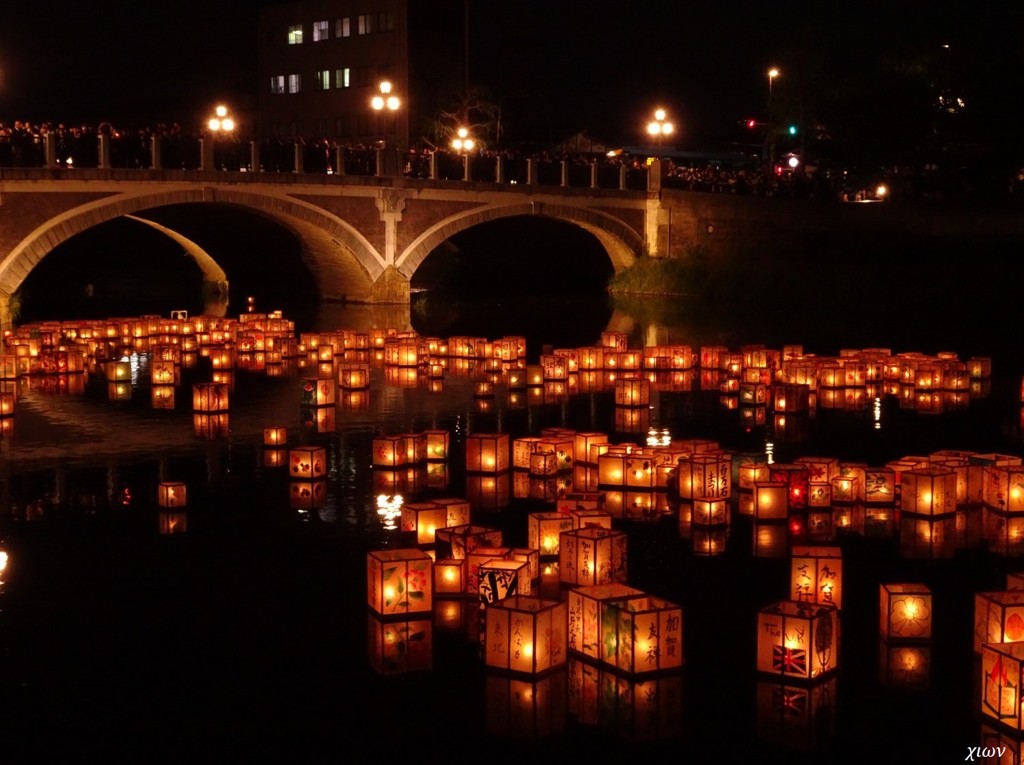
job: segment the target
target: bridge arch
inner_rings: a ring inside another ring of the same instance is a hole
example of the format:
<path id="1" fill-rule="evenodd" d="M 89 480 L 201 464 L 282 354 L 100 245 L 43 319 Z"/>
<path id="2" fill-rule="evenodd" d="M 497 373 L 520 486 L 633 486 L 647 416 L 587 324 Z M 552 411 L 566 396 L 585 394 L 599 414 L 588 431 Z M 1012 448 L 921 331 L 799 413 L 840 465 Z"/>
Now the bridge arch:
<path id="1" fill-rule="evenodd" d="M 414 240 L 396 259 L 396 267 L 403 276 L 410 279 L 428 255 L 445 241 L 459 232 L 480 224 L 508 217 L 540 215 L 574 224 L 594 235 L 606 252 L 616 273 L 629 267 L 644 250 L 644 242 L 640 235 L 621 221 L 611 216 L 592 209 L 539 202 L 529 202 L 514 205 L 494 204 L 478 208 L 446 218 L 430 227 Z"/>
<path id="2" fill-rule="evenodd" d="M 0 263 L 0 293 L 9 296 L 14 294 L 34 267 L 57 246 L 79 233 L 118 217 L 138 218 L 137 214 L 145 210 L 170 205 L 194 203 L 216 203 L 236 205 L 268 215 L 296 235 L 302 245 L 302 257 L 315 275 L 323 297 L 343 296 L 356 301 L 365 299 L 370 295 L 373 281 L 386 269 L 384 259 L 361 233 L 343 220 L 316 206 L 293 198 L 256 193 L 251 191 L 193 186 L 154 193 L 126 193 L 116 194 L 69 209 L 53 217 L 26 236 Z M 223 269 L 211 259 L 196 258 L 196 252 L 187 248 L 208 281 L 225 281 Z"/>

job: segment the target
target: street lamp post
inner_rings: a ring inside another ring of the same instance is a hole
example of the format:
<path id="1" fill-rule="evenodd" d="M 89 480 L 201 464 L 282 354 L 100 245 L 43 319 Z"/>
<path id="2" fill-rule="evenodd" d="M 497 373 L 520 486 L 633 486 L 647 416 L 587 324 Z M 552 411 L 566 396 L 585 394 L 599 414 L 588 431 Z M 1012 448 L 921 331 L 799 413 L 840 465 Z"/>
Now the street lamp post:
<path id="1" fill-rule="evenodd" d="M 470 154 L 476 146 L 475 141 L 466 127 L 459 127 L 456 132 L 456 137 L 451 141 L 451 145 L 454 150 L 462 155 L 463 161 L 463 180 L 468 181 L 471 179 L 470 165 Z"/>
<path id="2" fill-rule="evenodd" d="M 387 80 L 382 80 L 378 86 L 378 92 L 371 99 L 370 106 L 378 115 L 378 129 L 382 136 L 381 145 L 377 152 L 377 175 L 386 175 L 385 169 L 384 152 L 387 147 L 387 133 L 386 122 L 382 124 L 381 115 L 385 112 L 391 112 L 392 118 L 397 119 L 397 112 L 401 105 L 400 99 L 393 92 L 393 84 Z"/>
<path id="3" fill-rule="evenodd" d="M 673 123 L 667 119 L 667 115 L 665 110 L 660 107 L 655 110 L 653 120 L 649 121 L 646 127 L 647 134 L 656 140 L 658 145 L 661 145 L 663 137 L 674 134 L 675 128 Z"/>
<path id="4" fill-rule="evenodd" d="M 201 139 L 201 169 L 206 170 L 217 169 L 214 156 L 217 137 L 221 134 L 230 134 L 236 129 L 235 121 L 230 115 L 228 108 L 223 105 L 216 105 L 214 115 L 207 120 L 207 135 Z"/>
<path id="5" fill-rule="evenodd" d="M 769 100 L 771 97 L 772 91 L 772 87 L 774 79 L 779 76 L 780 72 L 778 68 L 773 67 L 768 70 L 767 74 L 769 85 Z"/>

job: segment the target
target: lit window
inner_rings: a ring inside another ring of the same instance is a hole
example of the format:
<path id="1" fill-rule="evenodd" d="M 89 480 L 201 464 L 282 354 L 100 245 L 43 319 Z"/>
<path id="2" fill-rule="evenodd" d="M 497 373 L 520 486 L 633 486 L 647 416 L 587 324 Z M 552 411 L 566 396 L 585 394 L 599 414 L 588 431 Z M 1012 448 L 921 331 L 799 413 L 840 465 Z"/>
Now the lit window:
<path id="1" fill-rule="evenodd" d="M 330 89 L 330 70 L 318 70 L 316 73 L 316 81 L 317 89 L 322 91 Z"/>
<path id="2" fill-rule="evenodd" d="M 390 32 L 395 30 L 395 11 L 382 11 L 377 14 L 377 32 Z"/>
<path id="3" fill-rule="evenodd" d="M 372 16 L 369 14 L 362 14 L 357 17 L 357 35 L 366 35 L 372 33 Z"/>
<path id="4" fill-rule="evenodd" d="M 287 87 L 288 93 L 293 94 L 301 91 L 301 74 L 290 74 L 288 76 Z"/>
<path id="5" fill-rule="evenodd" d="M 351 36 L 351 29 L 350 18 L 344 17 L 336 20 L 335 31 L 335 36 L 339 38 Z"/>
<path id="6" fill-rule="evenodd" d="M 346 88 L 351 87 L 351 69 L 346 67 L 335 70 L 335 88 Z"/>
<path id="7" fill-rule="evenodd" d="M 322 20 L 318 21 L 314 21 L 312 29 L 314 42 L 321 41 L 329 39 L 329 24 L 327 20 Z"/>
<path id="8" fill-rule="evenodd" d="M 285 91 L 285 79 L 284 75 L 271 76 L 271 94 L 283 94 Z"/>
<path id="9" fill-rule="evenodd" d="M 292 25 L 288 27 L 288 44 L 293 45 L 298 44 L 302 44 L 303 40 L 303 29 L 301 24 L 296 25 Z"/>

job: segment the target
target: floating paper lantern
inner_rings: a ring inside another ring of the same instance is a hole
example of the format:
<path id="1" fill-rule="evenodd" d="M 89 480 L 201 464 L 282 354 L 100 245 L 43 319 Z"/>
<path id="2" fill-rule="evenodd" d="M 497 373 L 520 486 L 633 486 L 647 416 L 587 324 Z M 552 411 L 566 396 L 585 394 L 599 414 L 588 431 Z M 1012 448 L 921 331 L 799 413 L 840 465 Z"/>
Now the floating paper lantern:
<path id="1" fill-rule="evenodd" d="M 988 469 L 983 485 L 984 502 L 989 507 L 999 511 L 1012 514 L 1024 512 L 1024 466 L 1018 465 L 1008 465 L 1006 466 L 993 466 Z"/>
<path id="2" fill-rule="evenodd" d="M 1024 641 L 1024 591 L 996 591 L 975 593 L 974 626 L 974 652 L 979 653 L 984 643 L 1012 643 Z"/>
<path id="3" fill-rule="evenodd" d="M 532 583 L 529 564 L 520 560 L 499 558 L 501 559 L 492 559 L 480 564 L 477 569 L 477 589 L 482 607 L 489 606 L 516 595 L 532 595 Z M 472 579 L 472 571 L 469 578 Z"/>
<path id="4" fill-rule="evenodd" d="M 530 513 L 528 517 L 528 543 L 530 547 L 539 551 L 542 556 L 557 556 L 559 551 L 559 539 L 561 532 L 572 530 L 574 526 L 572 517 L 565 513 L 557 512 L 542 512 L 538 513 Z"/>
<path id="5" fill-rule="evenodd" d="M 554 451 L 534 451 L 530 457 L 529 473 L 533 476 L 548 477 L 558 474 L 558 462 Z"/>
<path id="6" fill-rule="evenodd" d="M 433 562 L 426 552 L 418 549 L 375 550 L 367 554 L 368 603 L 373 610 L 383 616 L 429 613 L 433 606 Z"/>
<path id="7" fill-rule="evenodd" d="M 593 528 L 583 528 L 575 530 L 563 532 L 560 539 L 559 568 L 562 582 L 575 585 L 593 585 L 624 581 L 627 575 L 627 558 L 626 535 L 622 531 Z"/>
<path id="8" fill-rule="evenodd" d="M 373 466 L 398 467 L 407 464 L 408 450 L 405 437 L 400 435 L 393 435 L 373 438 Z"/>
<path id="9" fill-rule="evenodd" d="M 1022 684 L 1024 680 L 1024 644 L 1016 643 L 1005 644 L 995 643 L 986 643 L 981 648 L 981 675 L 980 690 L 982 715 L 992 719 L 1004 726 L 1014 730 L 1024 730 L 1024 706 L 1021 702 Z"/>
<path id="10" fill-rule="evenodd" d="M 772 465 L 769 472 L 770 480 L 774 482 L 783 482 L 787 488 L 787 502 L 790 510 L 801 510 L 807 507 L 807 498 L 809 490 L 810 473 L 811 469 L 807 464 L 778 464 Z"/>
<path id="11" fill-rule="evenodd" d="M 728 499 L 731 495 L 731 459 L 727 454 L 695 453 L 691 456 L 678 459 L 679 495 L 681 499 Z"/>
<path id="12" fill-rule="evenodd" d="M 432 504 L 442 507 L 445 511 L 445 521 L 443 526 L 450 527 L 463 526 L 469 524 L 470 520 L 470 503 L 466 500 L 461 498 L 447 497 L 443 497 L 432 500 Z"/>
<path id="13" fill-rule="evenodd" d="M 923 584 L 911 583 L 881 583 L 880 588 L 880 633 L 887 641 L 925 640 L 932 636 L 932 597 L 930 589 Z"/>
<path id="14" fill-rule="evenodd" d="M 601 604 L 608 601 L 617 600 L 646 594 L 641 591 L 621 583 L 611 583 L 602 585 L 574 587 L 568 593 L 568 649 L 596 660 L 601 658 Z"/>
<path id="15" fill-rule="evenodd" d="M 838 609 L 842 610 L 842 556 L 840 547 L 793 545 L 792 552 L 790 586 L 791 600 L 801 602 L 835 606 Z"/>
<path id="16" fill-rule="evenodd" d="M 761 672 L 808 680 L 820 677 L 836 669 L 838 663 L 839 631 L 838 613 L 836 607 L 794 602 L 787 600 L 767 606 L 759 611 L 757 633 L 757 669 Z"/>
<path id="17" fill-rule="evenodd" d="M 461 559 L 449 559 L 437 560 L 434 564 L 434 578 L 435 596 L 464 596 L 467 590 L 466 579 L 466 558 Z"/>
<path id="18" fill-rule="evenodd" d="M 790 488 L 785 481 L 756 481 L 753 489 L 754 503 L 754 516 L 760 520 L 779 520 L 788 518 L 789 508 L 788 504 Z"/>
<path id="19" fill-rule="evenodd" d="M 650 402 L 650 382 L 644 378 L 630 379 L 620 378 L 615 381 L 615 392 L 614 401 L 616 406 L 629 407 L 647 406 Z"/>
<path id="20" fill-rule="evenodd" d="M 509 434 L 485 434 L 472 434 L 466 437 L 466 471 L 486 473 L 502 472 L 509 468 Z"/>
<path id="21" fill-rule="evenodd" d="M 280 447 L 287 444 L 287 428 L 283 427 L 270 427 L 263 430 L 263 445 L 267 447 Z"/>
<path id="22" fill-rule="evenodd" d="M 448 430 L 433 429 L 424 431 L 425 440 L 426 456 L 427 460 L 435 461 L 446 460 L 448 455 L 450 440 L 450 434 Z"/>
<path id="23" fill-rule="evenodd" d="M 891 504 L 895 502 L 896 490 L 896 474 L 894 470 L 886 467 L 880 468 L 866 468 L 864 474 L 864 502 L 870 504 Z"/>
<path id="24" fill-rule="evenodd" d="M 566 640 L 567 616 L 567 604 L 525 596 L 511 596 L 487 606 L 485 616 L 484 661 L 487 666 L 525 674 L 538 674 L 563 665 L 567 660 Z"/>
<path id="25" fill-rule="evenodd" d="M 447 520 L 447 509 L 433 502 L 403 503 L 401 518 L 401 530 L 405 532 L 414 532 L 416 536 L 416 543 L 422 545 L 433 545 L 435 541 L 435 532 L 439 529 L 445 528 Z"/>
<path id="26" fill-rule="evenodd" d="M 336 402 L 336 383 L 334 379 L 307 378 L 300 382 L 300 404 L 304 406 L 333 406 Z"/>
<path id="27" fill-rule="evenodd" d="M 951 470 L 944 468 L 923 468 L 901 472 L 900 508 L 906 513 L 927 516 L 940 516 L 954 513 L 956 505 L 956 474 Z"/>
<path id="28" fill-rule="evenodd" d="M 327 469 L 326 451 L 324 447 L 304 446 L 297 446 L 289 449 L 289 472 L 291 477 L 295 479 L 315 479 L 325 477 Z"/>
<path id="29" fill-rule="evenodd" d="M 181 482 L 164 481 L 159 483 L 158 488 L 158 505 L 163 508 L 172 508 L 183 507 L 187 505 L 187 489 L 185 484 Z"/>
<path id="30" fill-rule="evenodd" d="M 227 411 L 229 402 L 228 385 L 220 383 L 198 383 L 193 385 L 193 408 L 194 412 L 215 413 Z"/>
<path id="31" fill-rule="evenodd" d="M 617 600 L 603 601 L 600 605 L 602 630 L 600 648 L 601 661 L 623 672 L 635 674 L 680 668 L 683 664 L 682 625 L 682 612 L 680 607 L 667 601 L 644 594 Z"/>
<path id="32" fill-rule="evenodd" d="M 439 557 L 458 559 L 466 558 L 469 553 L 481 547 L 501 546 L 503 534 L 501 530 L 477 525 L 465 525 L 436 530 L 435 535 Z"/>
<path id="33" fill-rule="evenodd" d="M 604 510 L 582 508 L 578 509 L 571 509 L 567 512 L 571 520 L 573 529 L 592 527 L 610 529 L 612 528 L 612 515 Z"/>
<path id="34" fill-rule="evenodd" d="M 432 652 L 433 622 L 429 619 L 403 620 L 398 621 L 384 620 L 371 612 L 368 616 L 368 654 L 370 665 L 379 673 L 383 675 L 403 674 L 410 672 L 431 670 L 433 665 Z"/>
<path id="35" fill-rule="evenodd" d="M 347 390 L 361 390 L 370 387 L 370 370 L 368 364 L 353 362 L 344 362 L 338 365 L 338 381 L 341 388 Z"/>

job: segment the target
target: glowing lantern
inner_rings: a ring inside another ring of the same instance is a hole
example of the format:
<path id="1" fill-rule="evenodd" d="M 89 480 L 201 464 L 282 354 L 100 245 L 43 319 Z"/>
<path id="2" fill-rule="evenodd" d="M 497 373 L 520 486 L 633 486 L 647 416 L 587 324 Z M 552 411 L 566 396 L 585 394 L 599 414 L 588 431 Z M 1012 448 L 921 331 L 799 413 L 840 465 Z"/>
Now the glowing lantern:
<path id="1" fill-rule="evenodd" d="M 417 549 L 396 549 L 369 552 L 367 558 L 368 604 L 374 611 L 383 616 L 423 613 L 429 613 L 433 606 L 433 561 L 427 553 Z"/>
<path id="2" fill-rule="evenodd" d="M 801 510 L 807 507 L 807 499 L 809 491 L 810 472 L 811 468 L 805 464 L 775 464 L 770 467 L 769 475 L 771 481 L 784 483 L 787 488 L 787 499 L 789 510 Z"/>
<path id="3" fill-rule="evenodd" d="M 568 584 L 579 585 L 594 585 L 625 581 L 627 574 L 627 557 L 626 534 L 620 531 L 596 528 L 592 527 L 563 532 L 560 539 L 559 566 L 561 581 Z"/>
<path id="4" fill-rule="evenodd" d="M 838 611 L 835 607 L 796 602 L 787 600 L 762 608 L 758 615 L 757 638 L 757 669 L 761 672 L 808 680 L 820 677 L 836 669 L 838 661 L 839 635 Z"/>
<path id="5" fill-rule="evenodd" d="M 434 577 L 435 595 L 440 596 L 461 596 L 466 594 L 467 587 L 465 582 L 466 566 L 466 559 L 445 559 L 434 562 Z"/>
<path id="6" fill-rule="evenodd" d="M 165 508 L 170 508 L 183 507 L 187 505 L 187 489 L 185 483 L 165 481 L 158 484 L 158 506 Z"/>
<path id="7" fill-rule="evenodd" d="M 900 508 L 906 513 L 927 516 L 939 516 L 954 513 L 956 505 L 956 474 L 951 470 L 944 468 L 923 468 L 901 472 Z"/>
<path id="8" fill-rule="evenodd" d="M 399 621 L 389 620 L 385 621 L 373 613 L 368 615 L 368 653 L 370 665 L 379 673 L 383 675 L 402 674 L 415 671 L 424 671 L 432 669 L 432 645 L 433 625 L 430 619 L 403 620 Z"/>
<path id="9" fill-rule="evenodd" d="M 881 583 L 880 588 L 880 633 L 888 641 L 929 639 L 932 634 L 932 597 L 930 589 L 922 584 L 896 583 Z"/>
<path id="10" fill-rule="evenodd" d="M 439 557 L 458 559 L 466 558 L 468 554 L 480 547 L 501 546 L 503 535 L 502 530 L 474 525 L 465 525 L 436 530 L 435 535 Z"/>
<path id="11" fill-rule="evenodd" d="M 764 463 L 749 461 L 744 461 L 739 466 L 738 487 L 741 489 L 752 490 L 755 482 L 768 480 L 769 470 L 769 466 Z"/>
<path id="12" fill-rule="evenodd" d="M 683 664 L 682 625 L 682 612 L 679 606 L 661 599 L 642 594 L 619 600 L 603 600 L 600 605 L 602 630 L 600 646 L 600 659 L 605 663 L 629 674 L 652 672 L 680 668 Z"/>
<path id="13" fill-rule="evenodd" d="M 529 563 L 513 559 L 500 558 L 488 560 L 477 567 L 477 589 L 482 607 L 489 606 L 512 596 L 532 594 L 532 582 Z M 470 579 L 474 578 L 471 570 Z M 472 569 L 472 560 L 469 565 Z"/>
<path id="14" fill-rule="evenodd" d="M 984 643 L 1011 643 L 1024 641 L 1024 592 L 1019 591 L 975 593 L 974 626 L 974 653 L 980 652 Z"/>
<path id="15" fill-rule="evenodd" d="M 842 557 L 840 548 L 825 546 L 798 546 L 794 545 L 792 551 L 790 586 L 791 601 L 832 605 L 841 610 L 842 606 Z"/>
<path id="16" fill-rule="evenodd" d="M 370 372 L 369 367 L 366 363 L 352 362 L 344 362 L 338 365 L 338 382 L 341 388 L 347 390 L 361 390 L 369 387 L 370 383 Z"/>
<path id="17" fill-rule="evenodd" d="M 691 456 L 678 459 L 679 495 L 681 499 L 728 499 L 731 495 L 731 459 L 727 454 L 695 453 Z"/>
<path id="18" fill-rule="evenodd" d="M 408 450 L 405 437 L 400 435 L 378 437 L 373 439 L 373 466 L 398 467 L 407 464 Z"/>
<path id="19" fill-rule="evenodd" d="M 1001 725 L 1016 730 L 1024 730 L 1024 706 L 1021 702 L 1022 682 L 1024 678 L 1024 645 L 1016 643 L 1010 644 L 985 643 L 981 648 L 981 679 L 980 690 L 982 715 L 998 721 Z"/>
<path id="20" fill-rule="evenodd" d="M 603 585 L 574 587 L 568 593 L 568 649 L 596 660 L 601 658 L 601 604 L 608 601 L 617 600 L 646 594 L 641 591 L 620 583 L 612 583 Z"/>
<path id="21" fill-rule="evenodd" d="M 528 517 L 528 545 L 532 548 L 538 550 L 542 556 L 557 556 L 559 552 L 559 537 L 562 531 L 573 530 L 573 518 L 565 513 L 557 512 L 541 512 L 539 513 L 530 513 Z"/>
<path id="22" fill-rule="evenodd" d="M 432 502 L 421 502 L 419 503 L 407 503 L 402 506 L 401 530 L 405 532 L 415 532 L 417 545 L 431 545 L 435 543 L 435 531 L 440 528 L 445 528 L 447 519 L 447 509 Z"/>
<path id="23" fill-rule="evenodd" d="M 336 383 L 334 379 L 307 378 L 300 382 L 300 391 L 301 395 L 300 404 L 304 406 L 334 406 L 336 397 Z"/>
<path id="24" fill-rule="evenodd" d="M 485 617 L 484 659 L 487 666 L 526 674 L 538 674 L 562 665 L 567 661 L 566 643 L 567 604 L 524 596 L 511 596 L 487 606 Z"/>
<path id="25" fill-rule="evenodd" d="M 784 481 L 757 481 L 754 485 L 754 516 L 760 520 L 778 520 L 788 518 L 788 509 L 789 487 Z"/>
<path id="26" fill-rule="evenodd" d="M 466 471 L 488 473 L 501 472 L 507 470 L 509 466 L 509 434 L 472 434 L 466 437 Z"/>
<path id="27" fill-rule="evenodd" d="M 432 503 L 445 509 L 446 516 L 443 526 L 450 527 L 463 526 L 469 524 L 470 520 L 470 504 L 466 499 L 447 497 L 432 499 Z"/>
<path id="28" fill-rule="evenodd" d="M 650 402 L 650 382 L 645 378 L 628 379 L 620 378 L 615 381 L 615 395 L 614 400 L 616 406 L 630 407 L 647 406 Z"/>
<path id="29" fill-rule="evenodd" d="M 291 477 L 295 479 L 315 479 L 324 477 L 327 471 L 326 450 L 322 447 L 292 447 L 289 451 L 289 472 Z"/>
<path id="30" fill-rule="evenodd" d="M 893 469 L 886 467 L 880 468 L 867 468 L 864 472 L 864 502 L 870 504 L 891 504 L 895 502 L 896 486 L 896 474 Z"/>
<path id="31" fill-rule="evenodd" d="M 1017 465 L 995 466 L 989 468 L 983 484 L 984 500 L 985 504 L 993 509 L 1010 514 L 1024 512 L 1024 466 Z"/>
<path id="32" fill-rule="evenodd" d="M 287 428 L 283 427 L 271 427 L 263 429 L 263 445 L 267 447 L 280 447 L 287 444 Z"/>
<path id="33" fill-rule="evenodd" d="M 448 456 L 450 437 L 449 430 L 424 430 L 426 441 L 426 459 L 435 461 L 440 460 L 446 460 Z"/>
<path id="34" fill-rule="evenodd" d="M 974 453 L 968 455 L 968 493 L 967 502 L 985 502 L 987 482 L 991 476 L 991 468 L 995 467 L 1016 466 L 1024 464 L 1024 460 L 1018 456 L 993 453 L 978 454 Z"/>

